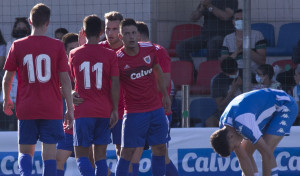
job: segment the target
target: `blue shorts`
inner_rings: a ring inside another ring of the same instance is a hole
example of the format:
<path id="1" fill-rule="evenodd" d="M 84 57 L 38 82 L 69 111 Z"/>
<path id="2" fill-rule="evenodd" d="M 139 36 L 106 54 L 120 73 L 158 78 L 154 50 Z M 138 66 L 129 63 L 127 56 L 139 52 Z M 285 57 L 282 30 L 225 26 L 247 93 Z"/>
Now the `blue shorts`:
<path id="1" fill-rule="evenodd" d="M 163 108 L 158 109 L 153 111 L 142 113 L 132 113 L 124 114 L 123 118 L 122 131 L 122 142 L 121 147 L 144 147 L 146 139 L 150 146 L 152 145 L 165 144 L 167 141 L 168 125 L 168 121 L 165 115 Z"/>
<path id="2" fill-rule="evenodd" d="M 73 141 L 74 146 L 78 146 L 87 147 L 91 146 L 92 144 L 99 145 L 103 145 L 111 143 L 111 140 L 110 135 L 111 131 L 109 127 L 110 118 L 77 118 L 79 119 L 75 119 L 73 129 L 73 137 L 74 143 Z"/>
<path id="3" fill-rule="evenodd" d="M 117 144 L 121 145 L 121 141 L 122 125 L 122 118 L 121 120 L 119 119 L 117 123 L 114 127 L 114 128 L 111 129 L 112 137 L 113 144 Z"/>
<path id="4" fill-rule="evenodd" d="M 38 119 L 36 120 L 20 120 L 18 121 L 19 131 L 18 136 L 19 134 L 19 144 L 26 144 L 33 145 L 37 143 L 37 139 L 44 143 L 49 144 L 55 144 L 57 143 L 64 138 L 64 133 L 63 129 L 62 120 L 54 120 Z"/>
<path id="5" fill-rule="evenodd" d="M 57 149 L 65 150 L 74 152 L 73 141 L 73 135 L 67 133 L 63 134 L 65 135 L 63 140 L 60 140 L 57 145 Z"/>
<path id="6" fill-rule="evenodd" d="M 273 114 L 273 117 L 269 124 L 267 124 L 265 128 L 262 131 L 263 134 L 269 134 L 279 136 L 288 136 L 290 133 L 290 129 L 297 117 L 298 111 L 298 105 L 292 97 L 291 99 L 292 101 L 284 105 L 285 108 Z"/>

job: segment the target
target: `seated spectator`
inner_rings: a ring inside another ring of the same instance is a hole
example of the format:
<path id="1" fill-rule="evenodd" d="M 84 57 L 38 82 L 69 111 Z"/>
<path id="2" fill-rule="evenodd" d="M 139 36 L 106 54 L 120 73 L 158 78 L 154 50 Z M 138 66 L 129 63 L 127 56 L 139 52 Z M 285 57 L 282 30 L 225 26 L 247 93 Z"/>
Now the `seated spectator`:
<path id="1" fill-rule="evenodd" d="M 259 66 L 256 72 L 256 78 L 257 84 L 254 84 L 253 86 L 253 90 L 264 88 L 281 89 L 281 84 L 275 80 L 273 78 L 274 74 L 274 70 L 272 66 L 268 64 L 264 64 Z"/>
<path id="2" fill-rule="evenodd" d="M 219 119 L 225 108 L 232 99 L 238 95 L 242 93 L 242 80 L 240 76 L 239 75 L 239 71 L 238 69 L 236 60 L 232 59 L 233 58 L 228 57 L 221 62 L 221 68 L 222 72 L 216 75 L 212 80 L 211 90 L 212 92 L 212 97 L 215 99 L 217 107 L 217 111 L 212 116 L 207 119 L 205 123 L 206 127 L 218 127 L 219 121 Z"/>
<path id="3" fill-rule="evenodd" d="M 62 40 L 62 37 L 69 32 L 68 31 L 68 30 L 64 28 L 59 28 L 55 30 L 55 38 L 61 40 Z"/>
<path id="4" fill-rule="evenodd" d="M 232 21 L 235 27 L 235 32 L 228 35 L 224 37 L 223 46 L 221 52 L 221 59 L 225 59 L 229 56 L 236 60 L 238 64 L 239 69 L 244 69 L 243 54 L 243 18 L 242 14 L 243 14 L 241 9 L 240 9 L 236 11 L 235 11 L 233 16 L 233 20 Z M 251 71 L 254 79 L 255 73 L 259 65 L 265 64 L 266 60 L 266 42 L 264 39 L 263 35 L 259 31 L 251 30 L 251 49 L 252 47 L 251 54 Z M 252 81 L 255 82 L 254 80 Z"/>
<path id="5" fill-rule="evenodd" d="M 188 61 L 193 62 L 190 55 L 191 53 L 199 51 L 200 49 L 207 48 L 207 60 L 214 60 L 218 59 L 222 45 L 222 43 L 224 36 L 234 31 L 234 27 L 231 22 L 231 19 L 235 10 L 237 9 L 238 5 L 238 0 L 201 0 L 201 1 L 196 10 L 192 12 L 191 19 L 194 23 L 202 17 L 204 17 L 204 22 L 202 30 L 200 35 L 195 37 L 190 38 L 182 41 L 176 47 L 176 53 L 180 59 L 180 60 L 184 60 Z"/>
<path id="6" fill-rule="evenodd" d="M 295 79 L 296 85 L 295 87 L 294 85 L 293 92 L 293 96 L 296 101 L 298 105 L 298 109 L 300 109 L 300 66 L 299 64 L 295 70 L 294 81 Z M 298 114 L 296 119 L 293 125 L 298 126 L 300 126 L 300 111 L 298 111 Z"/>
<path id="7" fill-rule="evenodd" d="M 295 73 L 295 69 L 292 69 L 285 71 L 278 74 L 276 78 L 277 81 L 281 83 L 282 87 L 282 89 L 286 91 L 287 93 L 292 94 L 291 92 L 291 88 L 295 86 L 296 84 L 294 77 Z M 295 65 L 300 64 L 300 39 L 297 44 L 296 48 L 294 48 L 292 55 L 292 61 Z"/>

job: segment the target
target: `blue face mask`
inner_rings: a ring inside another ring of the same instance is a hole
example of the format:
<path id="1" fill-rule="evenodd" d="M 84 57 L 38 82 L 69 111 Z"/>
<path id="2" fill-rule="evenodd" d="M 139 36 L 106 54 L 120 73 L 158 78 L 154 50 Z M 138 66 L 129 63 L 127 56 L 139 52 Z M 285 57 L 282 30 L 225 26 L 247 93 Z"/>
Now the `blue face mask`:
<path id="1" fill-rule="evenodd" d="M 229 78 L 234 79 L 236 79 L 239 75 L 239 71 L 236 71 L 238 72 L 234 75 L 229 75 Z"/>
<path id="2" fill-rule="evenodd" d="M 256 81 L 260 84 L 262 84 L 264 80 L 265 79 L 263 79 L 258 75 L 256 73 Z"/>
<path id="3" fill-rule="evenodd" d="M 243 20 L 236 20 L 235 22 L 235 26 L 236 30 L 243 30 Z"/>

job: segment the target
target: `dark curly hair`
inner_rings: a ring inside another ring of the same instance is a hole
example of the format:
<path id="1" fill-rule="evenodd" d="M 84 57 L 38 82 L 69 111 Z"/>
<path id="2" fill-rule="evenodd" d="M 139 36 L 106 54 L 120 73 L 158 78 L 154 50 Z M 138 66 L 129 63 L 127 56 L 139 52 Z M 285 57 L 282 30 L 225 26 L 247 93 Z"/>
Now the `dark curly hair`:
<path id="1" fill-rule="evenodd" d="M 210 139 L 211 145 L 216 153 L 217 153 L 223 157 L 228 157 L 230 154 L 229 148 L 229 144 L 227 139 L 228 129 L 224 128 L 223 128 L 216 131 L 211 135 Z"/>

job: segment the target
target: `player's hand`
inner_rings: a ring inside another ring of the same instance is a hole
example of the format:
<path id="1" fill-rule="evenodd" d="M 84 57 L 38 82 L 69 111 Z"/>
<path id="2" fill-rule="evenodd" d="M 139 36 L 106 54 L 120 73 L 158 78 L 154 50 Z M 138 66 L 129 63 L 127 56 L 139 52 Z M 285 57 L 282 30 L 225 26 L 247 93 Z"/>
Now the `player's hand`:
<path id="1" fill-rule="evenodd" d="M 14 109 L 14 105 L 11 99 L 9 98 L 8 100 L 4 100 L 3 103 L 3 110 L 5 114 L 9 116 L 13 115 L 13 113 L 12 109 Z"/>
<path id="2" fill-rule="evenodd" d="M 79 46 L 81 46 L 85 44 L 86 43 L 86 39 L 85 35 L 84 30 L 82 27 L 81 29 L 78 36 L 78 40 Z"/>
<path id="3" fill-rule="evenodd" d="M 109 128 L 112 128 L 117 124 L 118 120 L 118 112 L 116 109 L 114 112 L 113 110 L 111 114 Z"/>
<path id="4" fill-rule="evenodd" d="M 85 100 L 82 98 L 80 98 L 80 96 L 76 91 L 72 91 L 72 95 L 73 103 L 76 107 L 77 106 L 83 102 Z"/>
<path id="5" fill-rule="evenodd" d="M 71 110 L 67 110 L 65 114 L 64 121 L 65 126 L 66 124 L 65 129 L 66 129 L 68 130 L 72 128 L 73 127 L 74 117 L 74 112 L 73 107 Z"/>
<path id="6" fill-rule="evenodd" d="M 165 113 L 167 113 L 171 112 L 171 101 L 169 96 L 163 96 L 162 103 L 163 101 L 163 106 Z"/>

